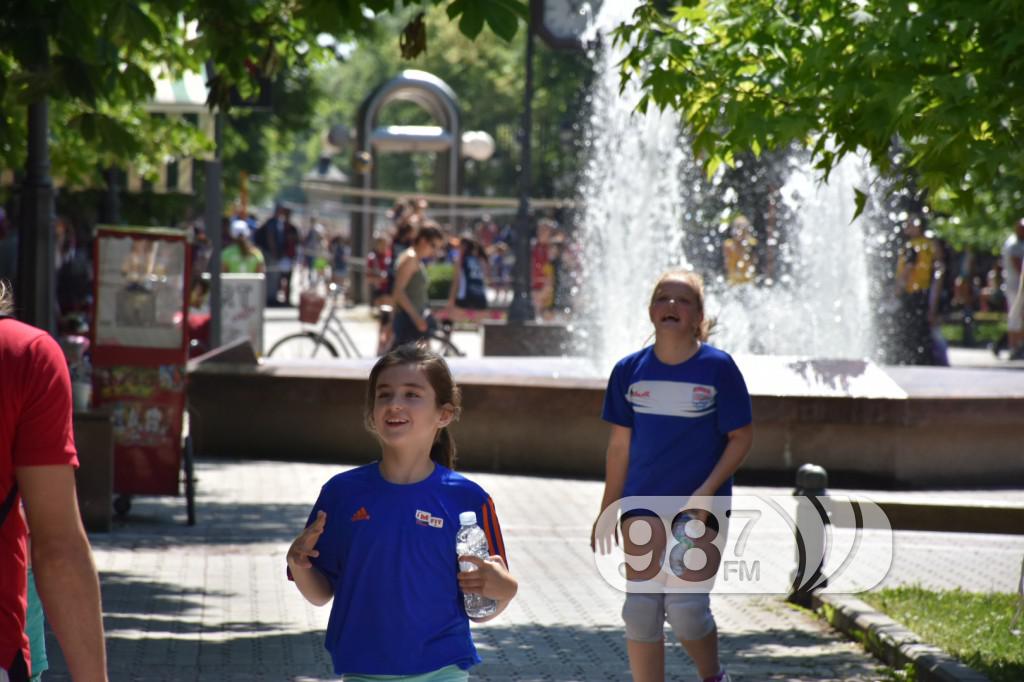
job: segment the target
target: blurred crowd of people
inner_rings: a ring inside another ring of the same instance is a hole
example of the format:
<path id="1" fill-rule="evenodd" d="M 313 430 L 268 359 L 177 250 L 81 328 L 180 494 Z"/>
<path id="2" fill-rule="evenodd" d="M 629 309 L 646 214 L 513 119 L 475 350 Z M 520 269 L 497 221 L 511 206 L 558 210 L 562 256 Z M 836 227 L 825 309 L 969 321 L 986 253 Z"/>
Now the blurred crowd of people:
<path id="1" fill-rule="evenodd" d="M 430 268 L 430 279 L 448 282 L 447 292 L 432 291 L 430 297 L 448 315 L 460 310 L 503 309 L 513 301 L 515 257 L 512 226 L 484 214 L 456 229 L 435 221 L 426 199 L 410 198 L 396 201 L 378 223 L 366 260 L 354 259 L 348 232 L 307 212 L 296 219 L 291 208 L 279 204 L 263 219 L 238 209 L 222 220 L 222 272 L 266 274 L 266 306 L 293 306 L 301 290 L 333 281 L 351 300 L 350 277 L 354 265 L 364 268 L 370 304 L 395 308 L 395 282 L 399 261 L 425 227 L 441 232 L 437 247 L 421 260 L 450 266 L 450 270 Z M 977 338 L 970 338 L 979 324 L 1001 324 L 1005 313 L 1006 332 L 989 344 L 999 357 L 1024 359 L 1024 323 L 1022 319 L 1021 273 L 1024 254 L 1024 218 L 1015 223 L 998 254 L 950 249 L 930 231 L 925 215 L 906 215 L 886 299 L 893 311 L 897 342 L 887 362 L 895 364 L 946 364 L 942 325 L 963 321 L 965 345 L 977 345 Z M 536 219 L 530 245 L 529 289 L 537 316 L 546 319 L 566 317 L 570 312 L 581 264 L 580 243 L 549 216 Z M 55 221 L 56 294 L 62 333 L 83 332 L 93 306 L 94 272 L 91 230 L 60 216 Z M 756 286 L 769 275 L 758 234 L 744 216 L 735 216 L 722 243 L 720 267 L 724 284 L 737 287 Z M 183 225 L 192 232 L 193 301 L 201 300 L 206 289 L 201 275 L 209 270 L 210 242 L 201 221 L 188 221 Z M 0 210 L 0 277 L 12 278 L 16 264 L 17 234 L 9 217 Z"/>
<path id="2" fill-rule="evenodd" d="M 429 205 L 423 198 L 398 200 L 386 213 L 387 223 L 376 235 L 366 261 L 366 276 L 371 306 L 383 310 L 379 351 L 429 331 L 433 323 L 427 307 L 431 298 L 445 303 L 437 312 L 447 318 L 466 319 L 465 312 L 504 307 L 512 302 L 514 290 L 513 276 L 515 261 L 512 225 L 499 225 L 490 215 L 484 215 L 459 232 L 429 217 Z M 536 314 L 547 319 L 570 313 L 570 288 L 579 264 L 578 253 L 564 230 L 552 220 L 544 218 L 538 221 L 530 250 L 529 285 Z M 428 262 L 450 266 L 438 278 L 448 291 L 423 292 L 424 281 L 429 279 L 423 264 Z"/>

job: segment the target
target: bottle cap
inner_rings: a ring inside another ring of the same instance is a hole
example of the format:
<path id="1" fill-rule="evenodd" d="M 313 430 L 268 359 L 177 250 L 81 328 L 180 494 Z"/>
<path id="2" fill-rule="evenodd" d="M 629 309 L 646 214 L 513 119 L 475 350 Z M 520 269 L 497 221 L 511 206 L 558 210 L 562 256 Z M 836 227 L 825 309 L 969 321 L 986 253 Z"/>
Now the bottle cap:
<path id="1" fill-rule="evenodd" d="M 475 525 L 477 522 L 476 512 L 472 511 L 467 511 L 460 513 L 459 518 L 460 525 L 466 526 L 467 525 Z"/>

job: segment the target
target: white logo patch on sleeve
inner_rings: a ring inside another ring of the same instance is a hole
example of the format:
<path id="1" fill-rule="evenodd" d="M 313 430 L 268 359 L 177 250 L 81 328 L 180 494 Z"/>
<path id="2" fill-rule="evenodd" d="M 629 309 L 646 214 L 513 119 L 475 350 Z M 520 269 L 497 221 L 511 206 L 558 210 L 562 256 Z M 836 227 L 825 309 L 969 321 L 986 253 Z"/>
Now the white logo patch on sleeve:
<path id="1" fill-rule="evenodd" d="M 626 397 L 636 413 L 694 418 L 712 414 L 715 410 L 716 389 L 712 386 L 691 383 L 668 381 L 639 381 L 630 386 Z"/>

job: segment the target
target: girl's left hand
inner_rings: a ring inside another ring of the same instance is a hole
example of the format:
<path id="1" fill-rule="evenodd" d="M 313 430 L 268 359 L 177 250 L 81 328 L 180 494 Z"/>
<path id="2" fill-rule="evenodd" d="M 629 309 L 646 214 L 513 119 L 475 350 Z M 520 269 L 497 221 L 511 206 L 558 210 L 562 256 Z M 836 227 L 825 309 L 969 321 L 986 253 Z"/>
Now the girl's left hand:
<path id="1" fill-rule="evenodd" d="M 470 555 L 458 556 L 458 562 L 468 562 L 478 566 L 476 570 L 458 572 L 458 578 L 460 589 L 465 593 L 480 594 L 485 597 L 503 602 L 511 600 L 517 592 L 517 582 L 508 571 L 503 558 L 499 555 L 492 555 L 485 560 Z"/>
<path id="2" fill-rule="evenodd" d="M 703 523 L 707 524 L 710 513 L 710 509 L 705 507 L 707 501 L 699 499 L 709 497 L 714 495 L 715 491 L 706 489 L 703 485 L 693 493 L 690 499 L 696 504 L 688 505 L 692 516 Z"/>

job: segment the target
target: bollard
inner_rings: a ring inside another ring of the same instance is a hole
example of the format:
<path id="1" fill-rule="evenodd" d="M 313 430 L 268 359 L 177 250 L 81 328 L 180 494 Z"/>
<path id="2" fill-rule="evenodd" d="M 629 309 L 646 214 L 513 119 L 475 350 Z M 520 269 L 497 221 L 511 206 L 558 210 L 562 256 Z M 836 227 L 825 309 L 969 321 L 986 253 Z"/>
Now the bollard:
<path id="1" fill-rule="evenodd" d="M 827 586 L 827 578 L 822 574 L 828 543 L 830 521 L 827 496 L 828 475 L 824 467 L 812 464 L 804 464 L 797 470 L 794 496 L 798 498 L 795 530 L 797 567 L 795 571 L 788 600 L 808 607 L 813 590 Z"/>

